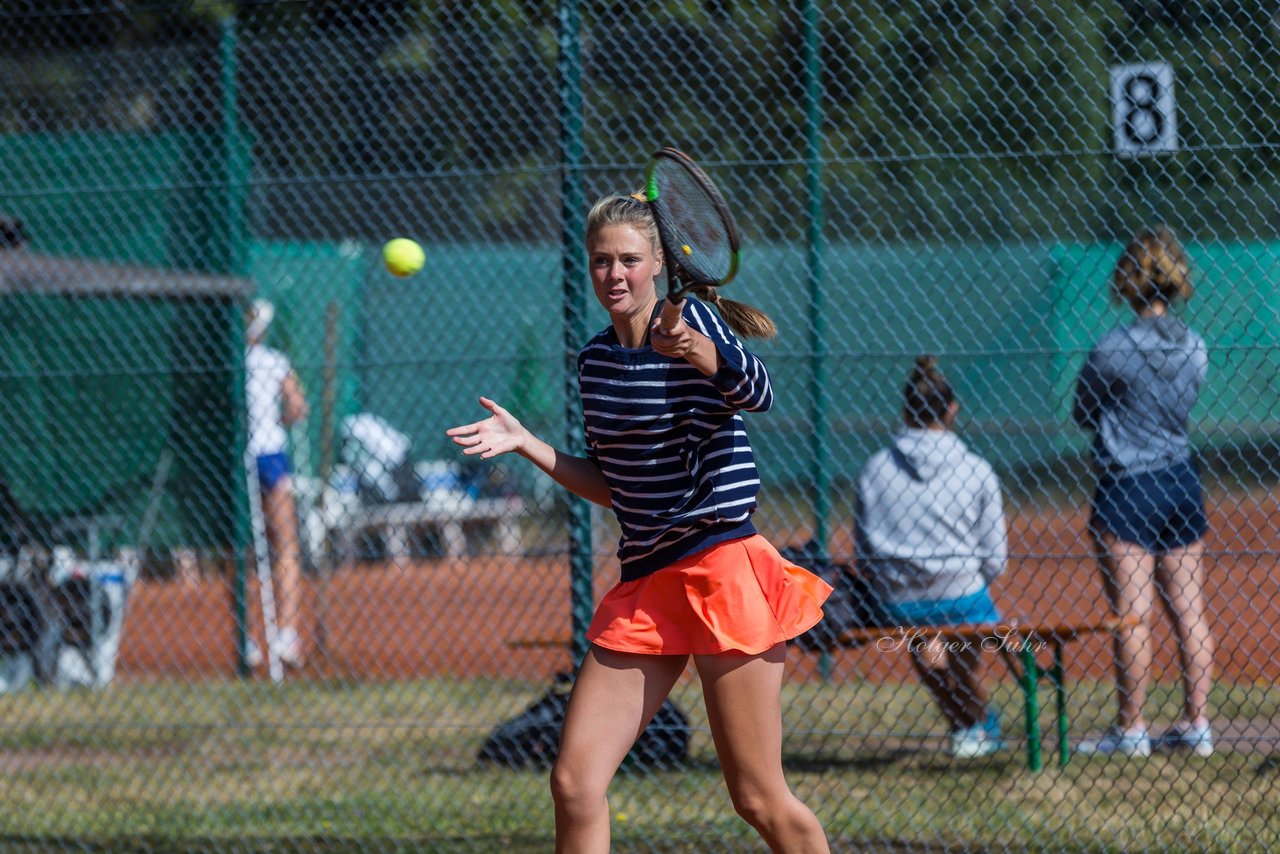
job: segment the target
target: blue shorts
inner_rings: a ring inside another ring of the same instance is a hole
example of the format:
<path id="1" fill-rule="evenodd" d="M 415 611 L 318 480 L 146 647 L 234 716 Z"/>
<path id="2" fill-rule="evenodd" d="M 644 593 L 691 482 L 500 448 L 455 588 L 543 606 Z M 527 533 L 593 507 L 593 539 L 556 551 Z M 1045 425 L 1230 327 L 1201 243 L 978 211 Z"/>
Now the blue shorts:
<path id="1" fill-rule="evenodd" d="M 884 604 L 885 611 L 889 618 L 901 625 L 937 626 L 946 625 L 997 623 L 1001 618 L 990 595 L 989 588 L 985 587 L 975 593 L 954 599 L 940 600 L 924 600 Z"/>
<path id="2" fill-rule="evenodd" d="M 1096 532 L 1108 532 L 1124 542 L 1137 544 L 1152 554 L 1159 554 L 1194 543 L 1204 536 L 1208 528 L 1198 471 L 1190 460 L 1160 470 L 1131 474 L 1104 474 L 1099 478 L 1093 503 L 1090 527 Z"/>
<path id="3" fill-rule="evenodd" d="M 291 473 L 291 466 L 287 453 L 275 453 L 256 456 L 257 473 L 261 489 L 265 491 L 271 490 L 281 481 L 288 477 Z"/>

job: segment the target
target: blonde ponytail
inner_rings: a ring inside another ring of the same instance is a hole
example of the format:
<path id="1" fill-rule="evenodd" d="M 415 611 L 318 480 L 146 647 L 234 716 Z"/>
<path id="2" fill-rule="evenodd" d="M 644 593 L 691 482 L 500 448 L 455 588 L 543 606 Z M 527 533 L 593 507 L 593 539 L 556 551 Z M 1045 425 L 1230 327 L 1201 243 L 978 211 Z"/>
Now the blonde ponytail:
<path id="1" fill-rule="evenodd" d="M 727 324 L 734 332 L 743 337 L 767 339 L 775 337 L 777 333 L 776 324 L 761 310 L 749 304 L 723 298 L 715 287 L 696 285 L 689 290 L 700 299 L 714 306 L 719 312 Z"/>

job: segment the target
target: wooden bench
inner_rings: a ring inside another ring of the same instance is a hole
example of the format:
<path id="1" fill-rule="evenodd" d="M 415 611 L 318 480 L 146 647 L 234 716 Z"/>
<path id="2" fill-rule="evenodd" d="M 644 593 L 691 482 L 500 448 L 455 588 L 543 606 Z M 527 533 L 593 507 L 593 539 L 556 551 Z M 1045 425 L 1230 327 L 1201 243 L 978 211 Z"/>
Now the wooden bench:
<path id="1" fill-rule="evenodd" d="M 1136 626 L 1141 622 L 1138 616 L 1119 617 L 1109 616 L 1094 621 L 1069 624 L 1035 624 L 1012 621 L 998 623 L 945 626 L 911 626 L 855 629 L 844 632 L 837 639 L 837 646 L 851 647 L 876 646 L 883 651 L 894 648 L 904 648 L 908 642 L 921 642 L 935 638 L 949 644 L 978 644 L 982 649 L 999 652 L 1008 665 L 1023 693 L 1028 767 L 1034 772 L 1043 768 L 1039 684 L 1046 678 L 1054 688 L 1059 765 L 1065 768 L 1070 758 L 1069 725 L 1066 701 L 1065 648 L 1070 643 L 1098 633 L 1111 635 Z M 1051 650 L 1051 664 L 1042 664 L 1037 653 L 1047 648 Z"/>
<path id="2" fill-rule="evenodd" d="M 908 642 L 936 638 L 948 643 L 977 643 L 984 649 L 999 652 L 1008 665 L 1023 693 L 1028 768 L 1035 773 L 1043 769 L 1039 684 L 1046 678 L 1054 687 L 1059 766 L 1065 768 L 1070 758 L 1069 727 L 1066 699 L 1065 647 L 1070 643 L 1098 634 L 1111 634 L 1140 625 L 1140 618 L 1107 616 L 1093 621 L 1068 624 L 1034 624 L 1011 621 L 998 623 L 945 626 L 907 626 L 853 629 L 839 635 L 832 649 L 805 651 L 824 655 L 834 649 L 871 646 L 883 651 L 906 648 Z M 513 649 L 572 648 L 569 637 L 510 638 L 506 644 Z M 1043 665 L 1036 653 L 1050 649 L 1053 662 Z"/>
<path id="3" fill-rule="evenodd" d="M 411 539 L 426 532 L 437 533 L 444 555 L 459 558 L 468 552 L 467 540 L 469 532 L 482 531 L 497 542 L 500 553 L 508 555 L 518 554 L 521 549 L 515 520 L 523 510 L 520 498 L 475 499 L 461 497 L 447 502 L 429 500 L 360 507 L 345 518 L 339 530 L 339 548 L 344 555 L 353 555 L 353 547 L 361 538 L 371 534 L 380 538 L 388 557 L 408 556 Z"/>

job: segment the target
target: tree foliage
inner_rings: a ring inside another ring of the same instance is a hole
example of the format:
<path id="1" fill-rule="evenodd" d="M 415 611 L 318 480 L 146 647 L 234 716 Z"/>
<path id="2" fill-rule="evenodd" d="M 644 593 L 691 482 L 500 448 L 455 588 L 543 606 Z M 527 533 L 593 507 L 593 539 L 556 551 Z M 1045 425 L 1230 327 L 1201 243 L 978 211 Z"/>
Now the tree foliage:
<path id="1" fill-rule="evenodd" d="M 754 198 L 745 218 L 764 237 L 796 238 L 806 218 L 808 140 L 819 140 L 831 231 L 890 240 L 965 232 L 985 240 L 1109 232 L 1171 198 L 1206 199 L 1205 207 L 1183 214 L 1199 229 L 1265 230 L 1276 206 L 1239 203 L 1252 187 L 1274 191 L 1280 132 L 1280 31 L 1271 2 L 1235 0 L 1025 3 L 1018 0 L 793 0 L 780 4 L 731 0 L 659 0 L 645 5 L 583 0 L 581 40 L 585 146 L 594 185 L 623 185 L 621 166 L 638 164 L 657 140 L 673 142 L 726 167 L 729 187 Z M 0 121 L 11 131 L 46 125 L 149 128 L 221 120 L 217 43 L 222 21 L 233 15 L 238 24 L 242 116 L 254 130 L 257 171 L 278 178 L 474 175 L 495 200 L 471 224 L 484 231 L 518 236 L 534 215 L 556 210 L 541 176 L 557 167 L 560 127 L 555 0 L 338 0 L 157 3 L 153 0 L 24 1 L 0 6 L 0 30 L 15 88 L 0 104 Z M 1156 59 L 1176 68 L 1181 154 L 1126 162 L 1111 155 L 1108 71 L 1116 63 Z M 87 98 L 106 56 L 131 72 L 112 84 L 110 97 Z M 806 65 L 805 3 L 813 2 L 819 17 L 818 64 Z M 805 100 L 810 71 L 816 71 L 821 96 L 814 105 Z"/>

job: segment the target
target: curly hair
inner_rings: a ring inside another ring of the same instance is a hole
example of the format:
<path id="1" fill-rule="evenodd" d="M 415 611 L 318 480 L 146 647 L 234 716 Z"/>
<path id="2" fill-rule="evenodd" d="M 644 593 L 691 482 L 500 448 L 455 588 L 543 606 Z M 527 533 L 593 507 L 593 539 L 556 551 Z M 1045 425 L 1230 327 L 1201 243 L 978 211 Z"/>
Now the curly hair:
<path id="1" fill-rule="evenodd" d="M 1184 248 L 1165 225 L 1156 225 L 1136 233 L 1117 262 L 1112 279 L 1112 295 L 1114 300 L 1139 307 L 1158 301 L 1170 304 L 1176 299 L 1188 300 L 1193 294 L 1188 256 Z"/>

